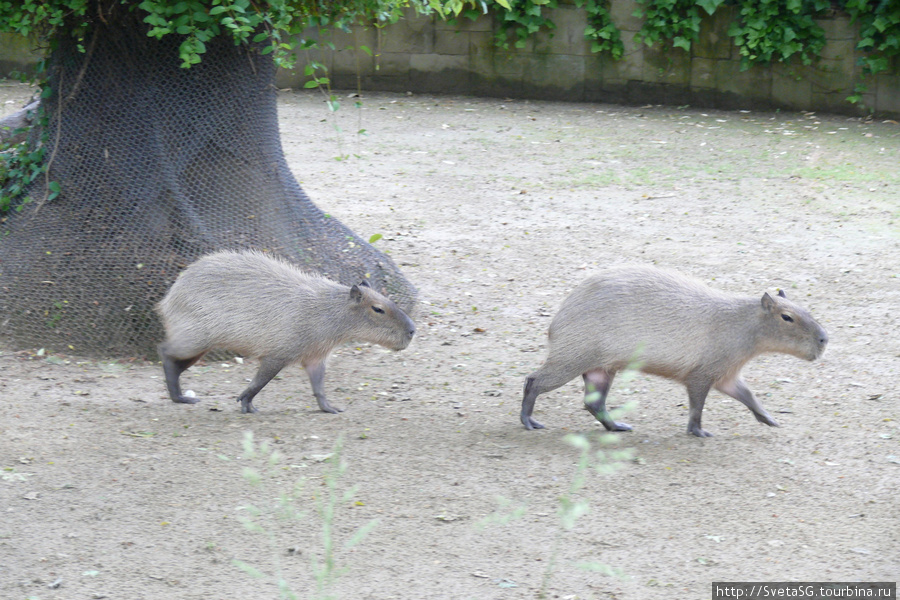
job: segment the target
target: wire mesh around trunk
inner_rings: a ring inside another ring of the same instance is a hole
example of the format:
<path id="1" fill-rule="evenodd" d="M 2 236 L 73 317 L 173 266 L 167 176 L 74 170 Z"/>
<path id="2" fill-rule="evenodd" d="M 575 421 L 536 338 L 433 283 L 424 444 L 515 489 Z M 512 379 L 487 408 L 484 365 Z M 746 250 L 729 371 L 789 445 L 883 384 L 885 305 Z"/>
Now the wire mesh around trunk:
<path id="1" fill-rule="evenodd" d="M 42 185 L 35 186 L 21 211 L 11 210 L 0 227 L 0 341 L 14 348 L 38 348 L 93 356 L 153 355 L 163 333 L 153 308 L 183 268 L 203 254 L 225 248 L 255 248 L 268 251 L 348 285 L 366 279 L 409 312 L 415 305 L 416 291 L 391 260 L 312 204 L 286 165 L 279 135 L 273 60 L 221 36 L 209 42 L 201 63 L 187 70 L 179 67 L 177 35 L 152 40 L 136 17 L 127 15 L 108 25 L 98 22 L 80 52 L 75 40 L 64 34 L 52 56 L 49 73 L 52 95 L 44 101 L 49 120 L 45 159 L 50 164 L 49 179 L 62 185 L 62 194 L 48 202 Z"/>

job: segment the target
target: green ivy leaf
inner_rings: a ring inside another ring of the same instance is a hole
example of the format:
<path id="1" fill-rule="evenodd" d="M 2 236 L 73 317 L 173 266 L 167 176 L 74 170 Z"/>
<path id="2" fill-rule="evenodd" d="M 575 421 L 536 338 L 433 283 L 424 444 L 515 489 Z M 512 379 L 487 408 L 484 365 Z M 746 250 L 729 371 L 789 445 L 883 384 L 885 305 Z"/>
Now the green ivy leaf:
<path id="1" fill-rule="evenodd" d="M 707 12 L 707 14 L 712 15 L 721 4 L 723 4 L 724 0 L 698 0 L 697 4 Z"/>
<path id="2" fill-rule="evenodd" d="M 684 49 L 686 51 L 690 51 L 691 41 L 681 36 L 677 36 L 673 41 L 673 46 L 675 47 Z"/>

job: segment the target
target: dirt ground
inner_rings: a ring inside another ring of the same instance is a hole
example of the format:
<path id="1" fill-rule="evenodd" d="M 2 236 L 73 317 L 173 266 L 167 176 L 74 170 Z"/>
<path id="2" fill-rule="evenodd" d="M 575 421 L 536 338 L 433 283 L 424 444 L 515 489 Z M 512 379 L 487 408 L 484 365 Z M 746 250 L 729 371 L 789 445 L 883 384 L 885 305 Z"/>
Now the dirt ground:
<path id="1" fill-rule="evenodd" d="M 283 143 L 291 166 L 314 201 L 366 238 L 373 234 L 421 291 L 416 340 L 400 354 L 371 346 L 343 347 L 331 359 L 325 387 L 341 415 L 318 413 L 306 376 L 298 366 L 287 370 L 257 397 L 258 415 L 241 415 L 234 400 L 256 369 L 254 362 L 209 361 L 186 372 L 183 382 L 203 400 L 192 406 L 168 402 L 158 362 L 125 357 L 101 362 L 38 351 L 0 354 L 0 599 L 278 599 L 277 575 L 301 598 L 392 599 L 508 599 L 546 597 L 572 600 L 710 598 L 712 581 L 897 581 L 900 577 L 900 444 L 898 311 L 900 307 L 900 125 L 809 114 L 700 111 L 685 107 L 631 107 L 367 93 L 359 111 L 347 93 L 333 118 L 317 93 L 284 92 L 280 102 Z M 618 435 L 611 448 L 634 451 L 614 475 L 589 470 L 579 492 L 567 494 L 577 474 L 578 451 L 563 440 L 569 433 L 592 436 L 603 429 L 583 408 L 580 379 L 538 399 L 535 415 L 548 428 L 526 432 L 518 418 L 523 380 L 545 358 L 547 325 L 563 298 L 592 270 L 623 262 L 667 265 L 722 289 L 757 296 L 781 288 L 813 312 L 831 335 L 824 359 L 810 363 L 783 354 L 760 357 L 745 368 L 745 379 L 781 427 L 759 425 L 744 406 L 714 391 L 707 402 L 703 425 L 717 436 L 702 440 L 686 434 L 687 398 L 683 386 L 644 374 L 613 386 L 610 404 L 637 403 L 627 418 L 635 431 Z M 334 444 L 342 437 L 344 470 L 335 487 L 356 492 L 328 518 L 321 511 Z M 323 525 L 330 525 L 338 577 L 318 592 L 312 563 L 324 556 Z M 246 432 L 280 452 L 278 465 L 243 455 Z M 569 531 L 561 526 L 558 510 L 567 495 L 590 506 Z M 276 519 L 277 497 L 295 490 L 296 519 Z M 0 87 L 7 114 L 29 93 L 18 85 Z M 378 519 L 359 544 L 344 548 L 355 530 Z M 584 569 L 585 561 L 613 567 L 617 575 Z M 244 477 L 247 467 L 264 473 L 258 486 Z M 256 506 L 261 532 L 244 526 Z M 261 579 L 234 564 L 237 559 L 259 570 Z"/>

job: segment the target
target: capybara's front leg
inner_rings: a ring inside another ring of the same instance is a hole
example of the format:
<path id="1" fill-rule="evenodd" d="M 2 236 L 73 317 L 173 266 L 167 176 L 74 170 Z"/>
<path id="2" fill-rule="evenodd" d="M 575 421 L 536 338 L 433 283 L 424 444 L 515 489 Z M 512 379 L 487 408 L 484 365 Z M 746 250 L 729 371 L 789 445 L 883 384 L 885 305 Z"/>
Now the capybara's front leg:
<path id="1" fill-rule="evenodd" d="M 321 410 L 328 413 L 336 414 L 342 412 L 342 410 L 330 404 L 326 398 L 324 390 L 324 376 L 326 368 L 326 361 L 323 359 L 303 365 L 309 377 L 313 390 L 314 395 Z"/>
<path id="2" fill-rule="evenodd" d="M 714 435 L 701 428 L 702 413 L 707 395 L 713 384 L 707 378 L 700 376 L 687 376 L 686 385 L 689 397 L 689 421 L 687 429 L 688 433 L 700 437 L 711 437 Z"/>
<path id="3" fill-rule="evenodd" d="M 767 425 L 775 427 L 779 427 L 779 425 L 769 414 L 755 397 L 752 392 L 740 378 L 736 378 L 726 381 L 721 381 L 716 385 L 716 389 L 736 399 L 746 406 L 754 415 L 758 421 Z"/>

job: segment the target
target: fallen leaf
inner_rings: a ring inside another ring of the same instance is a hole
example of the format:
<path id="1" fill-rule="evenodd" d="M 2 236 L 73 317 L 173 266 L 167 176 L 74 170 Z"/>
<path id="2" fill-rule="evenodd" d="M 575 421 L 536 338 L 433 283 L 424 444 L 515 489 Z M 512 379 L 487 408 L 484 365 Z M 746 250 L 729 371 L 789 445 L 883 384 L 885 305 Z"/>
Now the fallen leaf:
<path id="1" fill-rule="evenodd" d="M 468 517 L 456 515 L 446 515 L 442 514 L 440 515 L 436 515 L 435 518 L 440 521 L 445 522 L 452 522 L 466 519 Z"/>
<path id="2" fill-rule="evenodd" d="M 127 435 L 133 437 L 147 438 L 155 436 L 156 434 L 155 432 L 139 431 L 123 431 L 122 434 Z"/>

